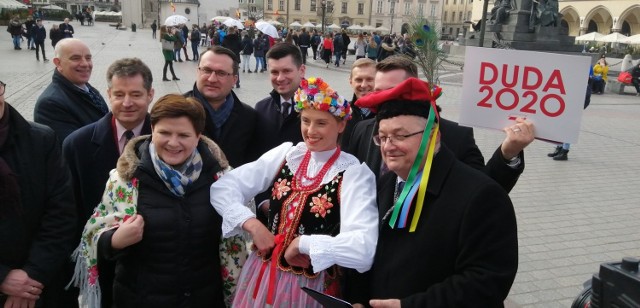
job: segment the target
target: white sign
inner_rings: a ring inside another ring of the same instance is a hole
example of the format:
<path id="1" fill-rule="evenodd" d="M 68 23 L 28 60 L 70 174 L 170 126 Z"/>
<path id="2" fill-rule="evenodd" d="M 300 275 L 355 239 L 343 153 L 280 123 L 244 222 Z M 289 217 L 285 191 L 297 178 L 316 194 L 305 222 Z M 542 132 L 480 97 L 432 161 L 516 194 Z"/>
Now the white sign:
<path id="1" fill-rule="evenodd" d="M 535 138 L 556 142 L 577 143 L 589 76 L 590 57 L 582 56 L 574 56 L 537 52 L 471 47 L 467 46 L 464 69 L 461 113 L 459 122 L 464 125 L 497 129 L 501 130 L 514 123 L 515 117 L 523 117 L 535 124 Z"/>

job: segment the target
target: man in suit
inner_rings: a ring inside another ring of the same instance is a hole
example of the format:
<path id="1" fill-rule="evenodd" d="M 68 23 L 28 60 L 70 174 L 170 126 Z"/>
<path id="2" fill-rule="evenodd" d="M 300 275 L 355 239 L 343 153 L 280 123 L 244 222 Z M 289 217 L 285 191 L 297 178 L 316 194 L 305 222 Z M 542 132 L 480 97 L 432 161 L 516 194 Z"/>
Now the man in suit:
<path id="1" fill-rule="evenodd" d="M 306 68 L 303 63 L 302 56 L 298 47 L 292 44 L 286 43 L 277 43 L 266 54 L 271 83 L 273 88 L 268 97 L 258 102 L 255 107 L 259 114 L 260 126 L 260 130 L 268 150 L 275 147 L 286 141 L 292 142 L 295 144 L 302 141 L 302 136 L 300 128 L 300 120 L 293 108 L 293 97 L 299 86 L 301 81 L 304 76 Z"/>
<path id="2" fill-rule="evenodd" d="M 93 66 L 91 53 L 88 46 L 80 40 L 70 38 L 62 40 L 56 45 L 53 62 L 56 67 L 53 74 L 52 81 L 38 98 L 34 110 L 34 121 L 52 128 L 56 133 L 61 144 L 69 134 L 81 127 L 97 121 L 109 112 L 107 105 L 97 89 L 89 84 Z"/>
<path id="3" fill-rule="evenodd" d="M 0 81 L 0 255 L 0 307 L 28 307 L 67 308 L 72 307 L 62 300 L 64 286 L 70 281 L 60 274 L 74 247 L 74 225 L 76 220 L 71 182 L 67 166 L 61 154 L 59 144 L 53 131 L 48 127 L 27 121 L 21 114 L 4 100 L 4 96 L 6 85 Z M 74 306 L 78 307 L 78 299 L 76 295 Z"/>
<path id="4" fill-rule="evenodd" d="M 239 59 L 233 51 L 220 46 L 213 46 L 201 55 L 198 64 L 196 82 L 192 90 L 183 95 L 193 97 L 202 103 L 206 111 L 205 135 L 213 140 L 221 147 L 231 166 L 236 167 L 257 159 L 264 151 L 258 135 L 257 121 L 258 115 L 256 111 L 246 104 L 242 103 L 232 90 L 238 79 Z"/>
<path id="5" fill-rule="evenodd" d="M 370 110 L 356 106 L 357 99 L 373 92 L 376 73 L 376 62 L 367 58 L 363 58 L 357 60 L 353 63 L 349 77 L 349 83 L 353 91 L 353 97 L 350 103 L 352 110 L 352 118 L 348 121 L 345 129 L 342 135 L 341 146 L 343 150 L 348 149 L 350 139 L 349 139 L 356 124 L 367 119 L 371 119 L 376 115 L 370 111 Z"/>
<path id="6" fill-rule="evenodd" d="M 502 307 L 516 275 L 518 263 L 518 247 L 515 212 L 507 193 L 494 181 L 481 172 L 459 161 L 442 141 L 447 131 L 438 131 L 439 118 L 436 111 L 435 96 L 427 83 L 416 78 L 410 78 L 390 89 L 373 93 L 359 100 L 358 104 L 363 107 L 377 109 L 376 121 L 378 125 L 376 140 L 389 171 L 378 180 L 378 194 L 380 230 L 373 266 L 369 272 L 348 276 L 346 297 L 358 308 L 367 303 L 373 307 Z M 421 172 L 427 172 L 428 184 L 424 191 L 416 189 L 421 185 Z M 422 152 L 422 138 L 427 138 L 430 150 Z"/>
<path id="7" fill-rule="evenodd" d="M 137 58 L 125 58 L 116 61 L 108 68 L 107 75 L 108 88 L 107 92 L 112 111 L 107 114 L 98 121 L 78 129 L 66 138 L 63 144 L 63 154 L 69 163 L 72 176 L 77 209 L 79 220 L 76 231 L 79 239 L 84 226 L 98 204 L 103 193 L 110 171 L 116 167 L 116 163 L 126 144 L 133 137 L 150 134 L 151 130 L 148 109 L 154 97 L 154 90 L 152 86 L 152 73 L 147 65 Z M 111 286 L 113 269 L 106 266 L 114 266 L 109 262 L 104 262 L 100 260 L 100 278 L 102 294 L 103 307 L 111 307 Z"/>
<path id="8" fill-rule="evenodd" d="M 472 128 L 461 126 L 458 123 L 441 118 L 440 127 L 443 137 L 442 141 L 454 154 L 457 159 L 473 168 L 481 170 L 496 181 L 508 192 L 513 188 L 524 169 L 524 148 L 534 140 L 534 128 L 532 123 L 518 118 L 515 124 L 504 129 L 506 136 L 503 142 L 496 150 L 485 166 L 484 157 L 475 143 Z M 353 130 L 349 146 L 346 150 L 367 164 L 378 177 L 385 171 L 380 154 L 380 148 L 373 143 L 372 139 L 376 131 L 375 122 L 372 118 L 358 123 Z M 377 64 L 377 70 L 374 89 L 378 91 L 392 88 L 408 78 L 413 77 L 417 78 L 418 74 L 416 65 L 408 58 L 398 56 L 389 58 Z"/>

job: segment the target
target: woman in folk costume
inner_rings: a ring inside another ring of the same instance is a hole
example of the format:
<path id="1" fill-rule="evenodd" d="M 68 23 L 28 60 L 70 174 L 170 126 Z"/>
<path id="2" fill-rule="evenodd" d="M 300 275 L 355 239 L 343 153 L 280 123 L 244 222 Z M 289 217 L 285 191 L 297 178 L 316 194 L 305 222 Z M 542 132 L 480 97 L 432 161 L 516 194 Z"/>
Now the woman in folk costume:
<path id="1" fill-rule="evenodd" d="M 360 272 L 367 271 L 371 266 L 378 234 L 377 212 L 374 175 L 366 165 L 360 163 L 354 156 L 340 151 L 338 140 L 351 114 L 350 105 L 320 78 L 303 79 L 295 97 L 295 110 L 300 113 L 303 142 L 296 145 L 287 142 L 269 151 L 256 161 L 237 168 L 211 186 L 211 202 L 223 219 L 222 236 L 230 236 L 244 229 L 252 236 L 257 250 L 250 255 L 241 272 L 233 307 L 321 307 L 318 303 L 302 291 L 300 287 L 307 287 L 326 294 L 340 296 L 339 291 L 340 272 L 338 266 L 355 269 Z M 268 189 L 272 192 L 268 206 L 268 223 L 266 228 L 244 204 L 255 195 Z"/>
<path id="2" fill-rule="evenodd" d="M 176 94 L 171 94 L 158 99 L 150 113 L 152 135 L 135 138 L 127 143 L 115 169 L 111 171 L 102 200 L 85 226 L 77 256 L 75 283 L 80 287 L 84 302 L 91 308 L 100 307 L 100 292 L 98 280 L 98 260 L 104 258 L 116 261 L 116 272 L 113 287 L 113 307 L 168 307 L 224 307 L 224 288 L 228 287 L 227 270 L 221 269 L 220 248 L 222 219 L 209 204 L 209 187 L 230 167 L 223 153 L 215 143 L 201 134 L 205 125 L 205 112 L 199 101 Z M 235 253 L 241 254 L 241 245 L 237 244 Z"/>

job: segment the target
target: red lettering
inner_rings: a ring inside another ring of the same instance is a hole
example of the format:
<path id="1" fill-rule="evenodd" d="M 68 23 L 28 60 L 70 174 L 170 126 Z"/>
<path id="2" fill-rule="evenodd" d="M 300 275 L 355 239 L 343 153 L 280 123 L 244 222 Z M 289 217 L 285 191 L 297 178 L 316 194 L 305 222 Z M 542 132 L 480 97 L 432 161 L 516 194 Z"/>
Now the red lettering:
<path id="1" fill-rule="evenodd" d="M 537 102 L 537 96 L 536 92 L 532 91 L 527 91 L 523 93 L 523 97 L 532 97 L 532 98 L 529 103 L 527 103 L 524 107 L 519 110 L 522 112 L 527 113 L 536 114 L 536 110 L 531 107 Z"/>
<path id="2" fill-rule="evenodd" d="M 507 64 L 503 64 L 503 68 L 502 81 L 503 86 L 509 88 L 515 87 L 518 81 L 518 77 L 519 67 L 518 65 L 514 66 L 514 70 L 511 82 L 507 82 L 508 69 L 508 65 Z"/>
<path id="3" fill-rule="evenodd" d="M 496 93 L 496 103 L 498 107 L 504 110 L 511 110 L 518 106 L 519 101 L 519 97 L 517 93 L 513 89 L 509 88 L 506 88 L 502 89 Z M 502 99 L 502 94 L 504 94 L 505 93 L 510 93 L 513 98 L 513 102 L 509 105 L 507 105 L 503 104 Z"/>
<path id="4" fill-rule="evenodd" d="M 547 93 L 550 88 L 554 88 L 559 90 L 562 95 L 566 94 L 562 78 L 560 71 L 556 69 L 552 73 L 549 79 L 542 90 Z"/>
<path id="5" fill-rule="evenodd" d="M 542 82 L 542 74 L 539 69 L 538 69 L 534 67 L 525 66 L 523 72 L 523 82 L 522 89 L 527 90 L 534 90 L 540 86 Z M 535 75 L 536 79 L 534 83 L 530 83 L 530 79 L 531 73 Z"/>
<path id="6" fill-rule="evenodd" d="M 479 92 L 484 92 L 485 90 L 488 92 L 486 96 L 479 102 L 478 101 L 477 106 L 482 107 L 490 108 L 493 106 L 487 101 L 492 97 L 493 93 L 493 89 L 489 86 L 485 85 L 479 89 Z"/>
<path id="7" fill-rule="evenodd" d="M 482 62 L 481 64 L 481 68 L 480 79 L 479 84 L 494 84 L 498 77 L 498 72 L 497 68 L 494 64 L 486 62 Z M 487 79 L 486 77 L 487 69 L 491 70 L 492 75 L 491 79 Z"/>
<path id="8" fill-rule="evenodd" d="M 544 114 L 549 117 L 556 117 L 562 114 L 565 108 L 565 103 L 562 97 L 556 94 L 548 94 L 543 97 L 540 103 L 540 108 L 543 114 Z M 554 112 L 550 112 L 547 107 L 546 105 L 549 99 L 555 99 L 558 103 L 558 108 L 559 109 Z"/>

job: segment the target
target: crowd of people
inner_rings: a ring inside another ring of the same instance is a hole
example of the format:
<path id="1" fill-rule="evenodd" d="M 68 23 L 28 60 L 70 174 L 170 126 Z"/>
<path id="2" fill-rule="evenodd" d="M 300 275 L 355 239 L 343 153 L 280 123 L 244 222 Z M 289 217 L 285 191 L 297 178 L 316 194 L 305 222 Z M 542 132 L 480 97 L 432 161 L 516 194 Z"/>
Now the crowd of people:
<path id="1" fill-rule="evenodd" d="M 122 58 L 107 68 L 107 92 L 101 93 L 89 83 L 93 67 L 91 51 L 83 41 L 71 37 L 74 29 L 66 21 L 58 27 L 67 37 L 56 43 L 52 81 L 36 101 L 34 123 L 28 122 L 4 99 L 5 84 L 0 82 L 0 243 L 12 253 L 0 255 L 0 303 L 6 307 L 79 307 L 79 296 L 90 307 L 320 307 L 301 287 L 349 300 L 356 307 L 501 307 L 515 278 L 518 262 L 516 219 L 508 194 L 525 168 L 524 150 L 534 139 L 534 124 L 519 118 L 504 129 L 505 138 L 486 163 L 473 137 L 473 129 L 443 118 L 436 101 L 442 89 L 419 79 L 416 64 L 406 54 L 408 39 L 360 35 L 354 43 L 357 58 L 348 76 L 353 93 L 351 101 L 338 94 L 322 76 L 305 76 L 308 49 L 337 66 L 346 64 L 338 39 L 347 49 L 346 33 L 327 34 L 285 31 L 283 43 L 257 31 L 193 26 L 159 27 L 164 59 L 163 80 L 179 80 L 173 69 L 173 62 L 198 61 L 196 81 L 188 92 L 171 94 L 155 99 L 151 69 L 139 58 Z M 255 73 L 268 70 L 272 91 L 251 108 L 232 89 L 240 87 L 240 70 L 251 73 L 250 54 L 256 58 Z M 187 53 L 187 41 L 192 42 L 191 57 Z"/>
<path id="2" fill-rule="evenodd" d="M 23 24 L 20 20 L 18 16 L 14 16 L 11 20 L 6 30 L 10 33 L 14 47 L 14 50 L 22 50 L 22 41 L 26 39 L 26 50 L 36 50 L 36 57 L 37 61 L 40 61 L 40 53 L 42 53 L 42 58 L 44 62 L 48 62 L 45 51 L 45 43 L 47 36 L 47 31 L 44 26 L 42 21 L 39 17 L 35 19 L 31 16 L 27 17 L 27 19 Z M 63 23 L 59 24 L 53 24 L 49 31 L 49 39 L 50 37 L 52 47 L 55 48 L 56 44 L 63 38 L 69 38 L 73 37 L 74 31 L 73 27 L 70 23 L 69 19 L 65 18 Z M 34 16 L 40 16 L 38 13 Z"/>

